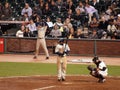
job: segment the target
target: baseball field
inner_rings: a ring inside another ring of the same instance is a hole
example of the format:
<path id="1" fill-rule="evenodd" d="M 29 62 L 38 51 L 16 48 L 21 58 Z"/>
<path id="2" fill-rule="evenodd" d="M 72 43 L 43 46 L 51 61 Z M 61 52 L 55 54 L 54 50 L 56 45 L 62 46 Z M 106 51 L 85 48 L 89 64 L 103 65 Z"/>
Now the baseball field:
<path id="1" fill-rule="evenodd" d="M 0 54 L 0 90 L 120 90 L 120 57 L 99 57 L 107 64 L 108 68 L 108 72 L 109 74 L 106 78 L 106 82 L 104 83 L 98 83 L 96 78 L 93 77 L 89 75 L 89 72 L 86 67 L 89 65 L 93 65 L 94 66 L 92 62 L 90 61 L 92 58 L 93 57 L 83 56 L 68 56 L 67 61 L 68 59 L 67 74 L 66 81 L 62 82 L 58 82 L 57 79 L 56 57 L 57 56 L 51 56 L 49 60 L 45 60 L 45 56 L 43 55 L 39 55 L 39 57 L 37 60 L 33 60 L 33 55 L 26 55 L 4 54 Z"/>

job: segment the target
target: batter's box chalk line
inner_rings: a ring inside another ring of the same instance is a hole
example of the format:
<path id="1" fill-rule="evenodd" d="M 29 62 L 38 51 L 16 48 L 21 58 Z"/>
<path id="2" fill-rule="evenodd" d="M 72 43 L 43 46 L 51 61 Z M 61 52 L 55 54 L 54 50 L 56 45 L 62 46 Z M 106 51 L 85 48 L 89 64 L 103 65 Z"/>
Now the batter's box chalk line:
<path id="1" fill-rule="evenodd" d="M 92 60 L 90 59 L 74 59 L 72 60 L 68 60 L 68 62 L 77 63 L 92 63 Z"/>
<path id="2" fill-rule="evenodd" d="M 38 88 L 36 89 L 32 89 L 35 90 L 44 90 L 56 87 L 57 86 L 47 86 L 45 87 Z"/>

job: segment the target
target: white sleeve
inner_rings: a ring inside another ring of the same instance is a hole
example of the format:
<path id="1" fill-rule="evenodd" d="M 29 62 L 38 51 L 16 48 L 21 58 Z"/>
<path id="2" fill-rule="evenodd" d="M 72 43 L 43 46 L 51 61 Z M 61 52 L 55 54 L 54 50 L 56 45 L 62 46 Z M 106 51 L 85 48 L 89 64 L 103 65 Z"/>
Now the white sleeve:
<path id="1" fill-rule="evenodd" d="M 70 51 L 70 48 L 68 44 L 64 44 L 65 51 Z"/>
<path id="2" fill-rule="evenodd" d="M 55 53 L 59 52 L 59 43 L 55 48 Z"/>
<path id="3" fill-rule="evenodd" d="M 99 65 L 99 69 L 103 69 L 103 67 L 106 67 L 105 63 L 102 61 Z"/>
<path id="4" fill-rule="evenodd" d="M 111 26 L 109 24 L 107 27 L 108 32 L 109 31 L 111 30 Z"/>
<path id="5" fill-rule="evenodd" d="M 19 29 L 16 33 L 16 37 L 19 37 Z"/>
<path id="6" fill-rule="evenodd" d="M 35 22 L 34 25 L 34 29 L 36 32 L 37 28 Z"/>

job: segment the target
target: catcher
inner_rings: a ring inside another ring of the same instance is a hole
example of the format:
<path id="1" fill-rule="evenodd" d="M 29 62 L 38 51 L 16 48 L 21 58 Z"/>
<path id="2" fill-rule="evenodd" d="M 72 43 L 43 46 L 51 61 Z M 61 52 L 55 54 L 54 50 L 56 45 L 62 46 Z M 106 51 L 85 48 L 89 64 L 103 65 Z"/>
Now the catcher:
<path id="1" fill-rule="evenodd" d="M 97 56 L 96 55 L 93 59 L 93 63 L 95 63 L 96 67 L 97 68 L 94 68 L 90 65 L 87 67 L 90 72 L 91 75 L 97 78 L 99 78 L 98 82 L 101 83 L 105 82 L 106 81 L 105 76 L 107 76 L 108 72 L 108 70 L 105 63 L 102 61 L 101 62 Z"/>
<path id="2" fill-rule="evenodd" d="M 56 44 L 55 52 L 57 55 L 57 69 L 58 77 L 58 81 L 65 81 L 66 72 L 67 64 L 66 56 L 70 50 L 70 49 L 67 43 L 64 43 L 64 39 L 60 39 L 58 42 L 57 46 Z"/>

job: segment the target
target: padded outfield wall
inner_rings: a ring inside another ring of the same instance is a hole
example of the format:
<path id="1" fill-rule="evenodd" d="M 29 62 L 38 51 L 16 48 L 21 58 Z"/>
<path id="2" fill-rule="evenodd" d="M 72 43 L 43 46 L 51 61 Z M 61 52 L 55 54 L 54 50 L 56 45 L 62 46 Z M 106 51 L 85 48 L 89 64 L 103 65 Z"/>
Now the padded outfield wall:
<path id="1" fill-rule="evenodd" d="M 68 43 L 71 49 L 70 55 L 86 55 L 91 56 L 91 55 L 108 56 L 120 56 L 120 40 L 99 40 L 77 39 L 70 39 L 69 38 Z M 4 52 L 2 53 L 29 53 L 27 54 L 31 53 L 34 53 L 35 51 L 36 46 L 36 42 L 37 38 L 24 38 L 8 37 L 0 37 L 0 39 L 4 39 Z M 56 44 L 58 40 L 58 39 L 47 38 L 46 40 L 47 46 L 48 49 L 50 54 L 54 54 L 54 49 Z M 40 46 L 40 54 L 44 54 L 44 52 L 42 48 Z"/>

